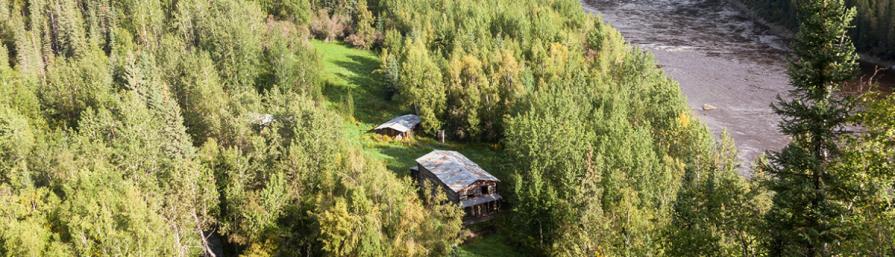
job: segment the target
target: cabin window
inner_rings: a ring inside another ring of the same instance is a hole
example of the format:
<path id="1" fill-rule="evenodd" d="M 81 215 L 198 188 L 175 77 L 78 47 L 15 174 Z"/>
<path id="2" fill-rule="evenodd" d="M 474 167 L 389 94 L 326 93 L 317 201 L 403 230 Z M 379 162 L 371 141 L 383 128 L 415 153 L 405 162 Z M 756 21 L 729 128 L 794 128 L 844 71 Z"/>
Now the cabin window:
<path id="1" fill-rule="evenodd" d="M 482 190 L 482 194 L 486 195 L 491 193 L 491 189 L 490 186 L 486 185 L 484 186 L 483 186 L 481 190 Z"/>

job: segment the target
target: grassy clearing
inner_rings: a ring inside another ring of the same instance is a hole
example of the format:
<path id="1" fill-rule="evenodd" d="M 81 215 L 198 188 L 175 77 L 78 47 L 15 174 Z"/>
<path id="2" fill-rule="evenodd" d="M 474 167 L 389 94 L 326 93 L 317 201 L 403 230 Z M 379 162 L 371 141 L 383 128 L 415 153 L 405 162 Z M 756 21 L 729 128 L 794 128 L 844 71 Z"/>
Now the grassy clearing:
<path id="1" fill-rule="evenodd" d="M 499 234 L 490 234 L 483 236 L 477 237 L 466 241 L 455 253 L 455 256 L 460 257 L 508 257 L 523 256 L 510 246 L 505 243 L 508 240 Z"/>
<path id="2" fill-rule="evenodd" d="M 461 152 L 503 181 L 509 181 L 509 176 L 503 156 L 495 150 L 498 145 L 460 143 L 453 142 L 441 143 L 429 137 L 417 135 L 416 139 L 404 141 L 395 141 L 367 132 L 377 125 L 399 115 L 410 113 L 410 111 L 389 100 L 389 94 L 383 75 L 375 71 L 379 68 L 379 58 L 369 51 L 351 48 L 343 44 L 314 41 L 312 43 L 322 57 L 324 88 L 323 93 L 330 107 L 340 112 L 345 120 L 343 130 L 344 135 L 350 137 L 352 142 L 362 145 L 366 154 L 385 162 L 388 168 L 400 176 L 406 176 L 417 158 L 435 149 L 454 150 Z M 458 250 L 459 256 L 478 257 L 522 256 L 507 245 L 504 237 L 498 234 L 489 234 L 465 242 Z M 351 109 L 347 103 L 350 96 L 354 104 L 354 113 L 349 113 Z"/>
<path id="3" fill-rule="evenodd" d="M 503 159 L 499 152 L 493 150 L 499 146 L 479 143 L 457 143 L 453 142 L 441 143 L 427 136 L 419 136 L 413 140 L 399 141 L 391 140 L 367 132 L 377 125 L 397 116 L 410 113 L 409 110 L 390 100 L 384 77 L 376 71 L 379 67 L 379 60 L 372 52 L 348 47 L 339 43 L 328 43 L 314 40 L 313 45 L 323 57 L 324 71 L 322 75 L 325 84 L 323 92 L 331 107 L 344 114 L 345 123 L 344 130 L 345 135 L 353 138 L 355 142 L 362 144 L 366 152 L 375 157 L 386 161 L 388 168 L 399 174 L 406 174 L 416 158 L 434 149 L 455 150 L 459 151 L 491 172 L 499 178 L 509 178 L 502 171 L 504 166 Z M 353 116 L 346 112 L 351 109 L 345 103 L 350 95 L 355 105 Z"/>

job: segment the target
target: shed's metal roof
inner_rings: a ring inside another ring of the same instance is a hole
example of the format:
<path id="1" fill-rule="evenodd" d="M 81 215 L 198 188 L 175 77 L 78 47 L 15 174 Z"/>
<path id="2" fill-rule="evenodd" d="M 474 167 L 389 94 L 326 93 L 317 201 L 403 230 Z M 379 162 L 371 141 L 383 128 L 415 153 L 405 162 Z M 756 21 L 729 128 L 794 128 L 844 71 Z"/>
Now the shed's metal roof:
<path id="1" fill-rule="evenodd" d="M 411 130 L 421 122 L 419 116 L 411 114 L 406 115 L 400 116 L 393 119 L 376 127 L 375 130 L 378 130 L 386 128 L 393 129 L 399 132 L 403 133 Z"/>
<path id="2" fill-rule="evenodd" d="M 477 181 L 501 181 L 484 170 L 478 165 L 456 151 L 435 150 L 417 159 L 417 163 L 432 173 L 443 183 L 456 193 Z"/>
<path id="3" fill-rule="evenodd" d="M 269 114 L 266 114 L 251 112 L 247 115 L 249 115 L 250 122 L 256 125 L 263 126 L 269 125 L 271 123 L 275 121 L 275 119 L 273 115 Z"/>

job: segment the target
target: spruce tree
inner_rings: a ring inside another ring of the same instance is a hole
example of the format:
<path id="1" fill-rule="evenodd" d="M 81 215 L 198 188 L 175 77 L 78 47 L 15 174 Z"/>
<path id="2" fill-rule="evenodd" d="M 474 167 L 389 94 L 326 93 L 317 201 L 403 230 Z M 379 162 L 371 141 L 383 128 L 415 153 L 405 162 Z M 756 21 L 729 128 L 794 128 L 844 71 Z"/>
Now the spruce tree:
<path id="1" fill-rule="evenodd" d="M 773 105 L 775 112 L 782 117 L 780 130 L 791 137 L 791 143 L 782 150 L 770 153 L 770 162 L 764 166 L 772 177 L 769 181 L 769 187 L 777 193 L 773 200 L 773 206 L 767 217 L 771 235 L 769 249 L 772 256 L 830 256 L 837 242 L 848 234 L 836 222 L 844 213 L 844 206 L 836 198 L 837 191 L 841 186 L 829 170 L 841 152 L 836 145 L 842 136 L 849 111 L 847 100 L 836 93 L 855 74 L 857 55 L 848 34 L 855 11 L 847 7 L 842 0 L 803 0 L 799 2 L 800 13 L 800 28 L 792 45 L 794 56 L 788 71 L 792 88 L 788 98 L 778 98 L 779 103 Z"/>

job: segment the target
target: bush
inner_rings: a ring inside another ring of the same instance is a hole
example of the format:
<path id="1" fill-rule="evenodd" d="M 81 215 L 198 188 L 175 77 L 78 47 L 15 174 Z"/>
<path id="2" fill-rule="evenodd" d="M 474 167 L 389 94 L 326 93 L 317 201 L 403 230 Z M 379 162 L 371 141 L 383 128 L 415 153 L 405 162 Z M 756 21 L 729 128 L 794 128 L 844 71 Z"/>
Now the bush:
<path id="1" fill-rule="evenodd" d="M 317 11 L 317 15 L 312 17 L 310 26 L 311 28 L 311 32 L 318 38 L 326 41 L 330 41 L 341 38 L 345 33 L 349 26 L 350 18 L 346 16 L 338 14 L 334 14 L 330 15 L 328 10 L 322 9 Z"/>

